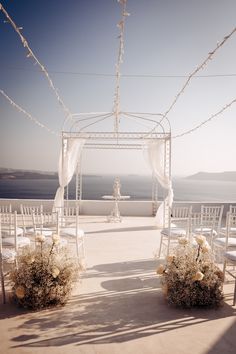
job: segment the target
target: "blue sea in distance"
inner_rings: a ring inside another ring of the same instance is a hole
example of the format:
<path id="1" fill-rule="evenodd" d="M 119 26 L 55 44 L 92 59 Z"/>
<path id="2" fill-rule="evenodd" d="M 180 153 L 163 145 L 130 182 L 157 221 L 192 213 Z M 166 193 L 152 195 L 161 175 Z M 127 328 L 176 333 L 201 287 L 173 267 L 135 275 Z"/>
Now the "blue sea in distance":
<path id="1" fill-rule="evenodd" d="M 173 178 L 174 200 L 177 201 L 217 201 L 219 202 L 230 201 L 236 202 L 236 181 L 221 181 L 199 180 L 195 180 L 184 178 Z M 59 182 L 55 179 L 21 179 L 15 180 L 0 180 L 0 198 L 21 199 L 53 199 Z M 152 178 L 148 176 L 142 176 L 131 175 L 127 176 L 120 176 L 121 186 L 121 195 L 129 195 L 131 200 L 151 200 L 152 192 Z M 82 199 L 87 200 L 101 200 L 103 195 L 111 195 L 113 190 L 114 176 L 83 176 L 82 191 Z M 73 179 L 69 188 L 69 199 L 75 199 L 75 179 Z M 163 194 L 162 188 L 159 188 L 158 199 L 163 199 Z"/>

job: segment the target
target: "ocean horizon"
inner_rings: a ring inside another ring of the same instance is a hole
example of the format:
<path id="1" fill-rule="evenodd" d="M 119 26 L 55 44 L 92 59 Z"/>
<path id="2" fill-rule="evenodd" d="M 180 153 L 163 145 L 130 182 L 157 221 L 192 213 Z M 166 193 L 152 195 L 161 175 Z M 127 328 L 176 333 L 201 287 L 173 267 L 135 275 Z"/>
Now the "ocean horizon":
<path id="1" fill-rule="evenodd" d="M 217 202 L 236 201 L 236 181 L 197 180 L 180 177 L 173 177 L 174 201 L 200 201 Z M 55 194 L 58 186 L 58 179 L 2 179 L 0 182 L 0 198 L 11 199 L 54 199 Z M 152 178 L 148 176 L 126 175 L 128 176 L 120 176 L 121 186 L 121 194 L 130 196 L 130 200 L 152 200 Z M 103 176 L 95 175 L 85 175 L 82 180 L 82 199 L 87 200 L 101 200 L 104 195 L 112 195 L 113 191 L 114 176 L 108 175 Z M 69 199 L 75 199 L 75 179 L 74 177 L 69 186 Z M 162 188 L 158 186 L 158 200 L 163 199 L 164 193 Z"/>

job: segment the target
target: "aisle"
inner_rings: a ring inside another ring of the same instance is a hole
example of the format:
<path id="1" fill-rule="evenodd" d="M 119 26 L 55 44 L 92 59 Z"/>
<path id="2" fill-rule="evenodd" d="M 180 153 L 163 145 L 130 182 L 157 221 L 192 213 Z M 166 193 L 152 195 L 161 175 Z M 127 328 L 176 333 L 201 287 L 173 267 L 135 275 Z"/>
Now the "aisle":
<path id="1" fill-rule="evenodd" d="M 169 307 L 164 301 L 160 288 L 159 280 L 155 273 L 157 262 L 153 258 L 153 254 L 159 243 L 159 233 L 153 225 L 153 218 L 124 218 L 121 224 L 108 224 L 104 217 L 87 217 L 83 216 L 80 227 L 84 229 L 86 233 L 87 270 L 75 289 L 69 302 L 64 308 L 47 310 L 39 312 L 29 312 L 18 309 L 8 304 L 0 307 L 1 312 L 0 319 L 1 353 L 25 354 L 50 353 L 110 354 L 111 353 L 148 354 L 165 353 L 186 354 L 190 352 L 194 354 L 216 353 L 220 352 L 233 353 L 236 344 L 235 339 L 235 318 L 236 310 L 232 306 L 232 283 L 227 288 L 227 294 L 231 294 L 222 310 L 181 310 Z"/>

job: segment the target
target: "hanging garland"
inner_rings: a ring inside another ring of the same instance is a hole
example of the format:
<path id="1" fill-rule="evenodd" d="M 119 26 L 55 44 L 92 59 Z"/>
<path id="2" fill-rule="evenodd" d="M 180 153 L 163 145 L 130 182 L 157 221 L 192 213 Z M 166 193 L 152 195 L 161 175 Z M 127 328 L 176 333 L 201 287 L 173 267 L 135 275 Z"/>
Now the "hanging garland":
<path id="1" fill-rule="evenodd" d="M 35 55 L 29 45 L 26 39 L 22 34 L 20 31 L 22 30 L 22 27 L 18 27 L 15 23 L 11 18 L 1 3 L 0 4 L 0 11 L 2 11 L 5 16 L 7 20 L 6 22 L 11 24 L 14 29 L 19 36 L 24 48 L 26 48 L 28 52 L 26 56 L 27 58 L 31 58 L 31 57 L 35 60 L 35 64 L 37 64 L 40 68 L 40 69 L 46 77 L 50 87 L 53 91 L 55 93 L 56 97 L 66 116 L 66 117 L 71 116 L 71 113 L 59 95 L 58 92 L 57 88 L 54 86 L 53 82 L 46 69 L 40 62 Z"/>
<path id="2" fill-rule="evenodd" d="M 21 113 L 22 113 L 27 116 L 28 120 L 29 119 L 41 128 L 45 129 L 46 130 L 52 134 L 58 136 L 60 136 L 60 134 L 52 130 L 35 118 L 29 113 L 26 111 L 12 100 L 3 90 L 0 90 L 0 93 L 9 101 L 11 105 L 15 108 Z"/>

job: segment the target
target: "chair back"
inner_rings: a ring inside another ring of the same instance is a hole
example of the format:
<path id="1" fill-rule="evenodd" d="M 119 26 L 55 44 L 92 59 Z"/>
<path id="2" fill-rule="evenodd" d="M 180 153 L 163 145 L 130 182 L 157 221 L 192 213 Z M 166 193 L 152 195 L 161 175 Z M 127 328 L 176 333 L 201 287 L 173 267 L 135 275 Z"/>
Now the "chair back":
<path id="1" fill-rule="evenodd" d="M 170 213 L 171 217 L 170 219 L 171 223 L 170 224 L 170 228 L 175 227 L 180 227 L 186 229 L 187 235 L 188 237 L 190 225 L 190 219 L 192 212 L 192 206 L 185 207 L 179 206 L 174 206 L 176 207 L 172 207 Z"/>
<path id="2" fill-rule="evenodd" d="M 215 230 L 217 234 L 219 234 L 221 226 L 222 221 L 222 217 L 223 213 L 224 205 L 218 206 L 208 206 L 202 205 L 201 208 L 201 213 L 206 215 L 209 214 L 209 218 L 211 218 L 211 216 L 215 216 L 215 226 L 213 226 L 217 229 Z"/>
<path id="3" fill-rule="evenodd" d="M 207 235 L 208 238 L 210 238 L 210 243 L 212 247 L 213 237 L 214 233 L 216 224 L 216 217 L 214 213 L 209 213 L 195 212 L 191 214 L 190 229 L 190 239 L 194 239 L 193 238 L 196 234 L 200 234 Z"/>
<path id="4" fill-rule="evenodd" d="M 236 237 L 236 212 L 232 212 L 228 211 L 226 217 L 226 249 L 228 244 L 228 239 L 234 237 Z"/>
<path id="5" fill-rule="evenodd" d="M 42 234 L 45 230 L 46 229 L 50 230 L 52 232 L 59 233 L 59 223 L 58 212 L 49 213 L 45 213 L 41 212 L 42 213 L 35 212 L 37 213 L 33 212 L 31 214 L 34 232 L 35 235 L 40 233 Z"/>
<path id="6" fill-rule="evenodd" d="M 1 228 L 2 222 L 2 214 L 0 214 L 0 272 L 1 284 L 3 303 L 7 302 L 6 301 L 5 288 L 4 278 L 3 265 L 3 257 L 2 250 L 3 252 L 2 241 L 2 226 Z"/>
<path id="7" fill-rule="evenodd" d="M 181 219 L 186 219 L 190 217 L 192 210 L 192 206 L 186 207 L 178 206 L 174 206 L 176 207 L 171 208 L 171 219 L 174 220 L 176 219 L 177 221 Z"/>
<path id="8" fill-rule="evenodd" d="M 16 256 L 18 248 L 17 237 L 17 213 L 16 211 L 13 213 L 0 213 L 0 273 L 2 293 L 2 302 L 4 303 L 6 302 L 6 298 L 5 285 L 4 278 L 9 274 L 9 270 L 6 271 L 8 272 L 4 272 L 4 264 L 15 263 L 15 267 L 17 265 Z M 3 239 L 6 235 L 10 235 L 13 240 L 11 246 L 3 247 Z"/>
<path id="9" fill-rule="evenodd" d="M 0 213 L 1 225 L 1 245 L 2 243 L 2 237 L 13 237 L 14 239 L 15 250 L 17 251 L 18 247 L 17 238 L 17 212 L 15 211 L 16 212 L 6 213 Z"/>
<path id="10" fill-rule="evenodd" d="M 33 213 L 39 215 L 42 213 L 43 213 L 43 205 L 39 205 L 35 206 L 31 205 L 27 205 L 21 204 L 20 207 L 20 209 L 22 217 L 22 224 L 24 231 L 25 234 L 26 232 L 27 227 L 31 227 L 33 226 L 32 221 L 32 215 Z"/>
<path id="11" fill-rule="evenodd" d="M 80 208 L 75 206 L 73 207 L 66 207 L 58 208 L 54 209 L 58 212 L 59 218 L 59 226 L 63 228 L 64 227 L 72 226 L 76 226 L 76 224 L 78 224 L 79 209 Z"/>
<path id="12" fill-rule="evenodd" d="M 12 208 L 11 204 L 7 205 L 0 205 L 0 213 L 11 213 L 12 212 Z"/>
<path id="13" fill-rule="evenodd" d="M 230 205 L 229 210 L 229 212 L 234 213 L 236 213 L 236 205 Z"/>

